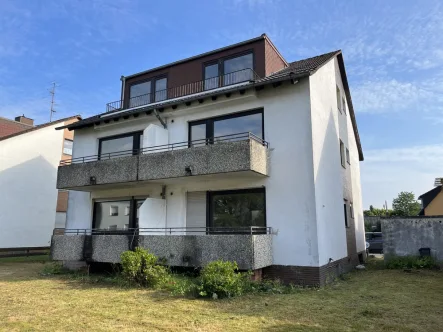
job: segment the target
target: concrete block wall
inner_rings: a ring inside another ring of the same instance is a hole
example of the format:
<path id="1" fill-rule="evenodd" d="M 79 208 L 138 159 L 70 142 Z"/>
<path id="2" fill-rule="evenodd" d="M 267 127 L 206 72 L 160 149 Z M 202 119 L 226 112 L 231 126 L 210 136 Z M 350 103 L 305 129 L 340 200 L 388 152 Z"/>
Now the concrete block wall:
<path id="1" fill-rule="evenodd" d="M 441 217 L 418 217 L 396 218 L 390 218 L 382 219 L 381 226 L 382 224 L 383 241 L 385 260 L 389 260 L 391 257 L 398 256 L 419 255 L 419 248 L 431 248 L 432 255 L 439 261 L 443 263 L 443 216 Z"/>

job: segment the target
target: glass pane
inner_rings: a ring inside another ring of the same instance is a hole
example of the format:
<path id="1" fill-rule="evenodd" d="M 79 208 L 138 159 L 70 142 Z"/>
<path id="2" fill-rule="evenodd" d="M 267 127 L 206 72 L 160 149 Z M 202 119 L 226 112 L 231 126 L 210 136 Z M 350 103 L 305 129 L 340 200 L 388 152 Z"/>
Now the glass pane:
<path id="1" fill-rule="evenodd" d="M 167 78 L 161 78 L 163 79 L 156 80 L 155 89 L 155 102 L 165 100 L 167 99 Z"/>
<path id="2" fill-rule="evenodd" d="M 224 61 L 224 85 L 228 85 L 251 80 L 253 78 L 251 69 L 253 69 L 253 58 L 252 53 Z"/>
<path id="3" fill-rule="evenodd" d="M 197 125 L 191 125 L 190 129 L 191 133 L 190 138 L 191 136 L 191 141 L 195 141 L 190 145 L 195 146 L 206 145 L 206 124 L 199 124 Z"/>
<path id="4" fill-rule="evenodd" d="M 73 143 L 73 141 L 65 139 L 64 141 L 63 152 L 64 154 L 68 155 L 72 155 Z"/>
<path id="5" fill-rule="evenodd" d="M 145 105 L 150 103 L 151 82 L 149 80 L 148 82 L 138 83 L 140 84 L 132 85 L 130 88 L 130 96 L 129 107 L 135 107 Z"/>
<path id="6" fill-rule="evenodd" d="M 265 227 L 265 204 L 264 193 L 233 193 L 231 194 L 220 194 L 222 195 L 213 194 L 211 203 L 213 211 L 212 218 L 212 227 L 243 227 L 258 226 Z"/>
<path id="7" fill-rule="evenodd" d="M 129 221 L 130 201 L 116 201 L 114 202 L 104 202 L 96 203 L 95 212 L 95 229 L 114 230 L 124 230 L 129 228 Z"/>
<path id="8" fill-rule="evenodd" d="M 227 135 L 245 133 L 249 132 L 255 135 L 260 138 L 263 138 L 262 131 L 262 116 L 263 115 L 260 113 L 249 115 L 222 120 L 214 121 L 214 137 L 218 137 Z M 233 136 L 224 138 L 225 140 L 229 138 L 229 140 L 243 139 L 246 137 L 239 137 Z"/>
<path id="9" fill-rule="evenodd" d="M 219 79 L 218 68 L 218 64 L 212 64 L 214 65 L 209 65 L 205 67 L 205 81 L 204 86 L 205 90 L 208 90 L 213 89 L 219 87 Z"/>
<path id="10" fill-rule="evenodd" d="M 133 143 L 133 136 L 129 136 L 125 137 L 120 138 L 101 141 L 101 150 L 100 159 L 106 159 L 115 158 L 125 156 L 132 155 Z"/>

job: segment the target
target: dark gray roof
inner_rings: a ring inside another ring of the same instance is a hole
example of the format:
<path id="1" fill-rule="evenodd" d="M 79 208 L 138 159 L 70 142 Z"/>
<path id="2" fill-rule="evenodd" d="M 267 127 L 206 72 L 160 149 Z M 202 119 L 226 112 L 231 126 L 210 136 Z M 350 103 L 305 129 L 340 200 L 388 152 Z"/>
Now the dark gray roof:
<path id="1" fill-rule="evenodd" d="M 324 64 L 337 55 L 342 51 L 338 50 L 332 52 L 305 59 L 300 60 L 289 63 L 288 67 L 281 70 L 274 74 L 279 74 L 292 72 L 297 75 L 299 74 L 306 73 L 312 74 L 319 68 Z"/>

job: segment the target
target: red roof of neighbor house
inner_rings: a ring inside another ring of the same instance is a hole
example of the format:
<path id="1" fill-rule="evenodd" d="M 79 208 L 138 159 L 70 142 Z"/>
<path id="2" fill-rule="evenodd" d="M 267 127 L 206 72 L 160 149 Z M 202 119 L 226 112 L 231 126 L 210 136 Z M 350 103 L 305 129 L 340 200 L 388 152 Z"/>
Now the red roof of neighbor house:
<path id="1" fill-rule="evenodd" d="M 23 134 L 40 129 L 69 120 L 73 118 L 77 118 L 78 120 L 82 119 L 80 115 L 74 115 L 76 116 L 72 116 L 57 120 L 39 125 L 35 126 L 27 126 L 24 130 L 18 131 L 9 135 L 5 136 L 0 136 L 0 141 L 13 137 Z"/>
<path id="2" fill-rule="evenodd" d="M 31 125 L 12 120 L 6 118 L 0 117 L 0 138 L 14 134 L 29 129 L 34 127 Z"/>

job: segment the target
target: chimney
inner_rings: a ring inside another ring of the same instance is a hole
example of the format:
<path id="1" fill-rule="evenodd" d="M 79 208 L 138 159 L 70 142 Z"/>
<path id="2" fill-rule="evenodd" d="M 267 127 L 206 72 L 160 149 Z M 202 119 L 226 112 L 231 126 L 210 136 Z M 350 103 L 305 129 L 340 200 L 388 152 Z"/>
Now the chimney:
<path id="1" fill-rule="evenodd" d="M 26 117 L 25 118 L 24 114 L 21 116 L 19 116 L 15 117 L 15 121 L 22 123 L 27 125 L 34 126 L 34 120 Z"/>

